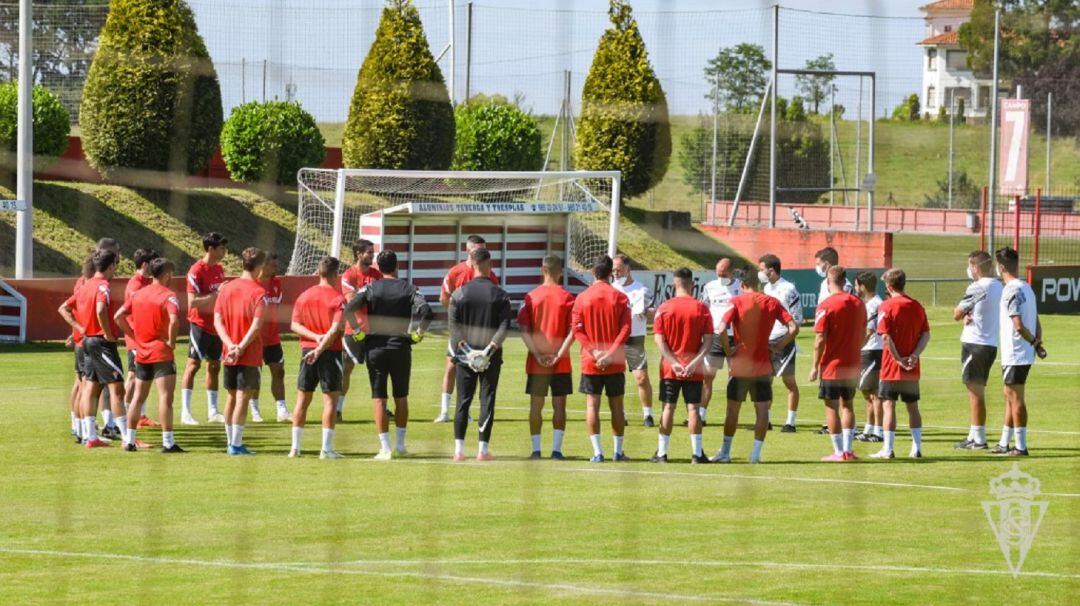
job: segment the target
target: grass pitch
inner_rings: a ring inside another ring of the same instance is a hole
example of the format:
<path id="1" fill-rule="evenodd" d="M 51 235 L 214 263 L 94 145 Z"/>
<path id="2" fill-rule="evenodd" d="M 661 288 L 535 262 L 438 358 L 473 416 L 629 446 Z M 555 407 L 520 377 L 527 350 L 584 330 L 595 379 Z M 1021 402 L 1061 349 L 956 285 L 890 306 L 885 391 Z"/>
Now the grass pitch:
<path id="1" fill-rule="evenodd" d="M 713 602 L 810 603 L 1073 603 L 1080 592 L 1080 351 L 1080 318 L 1043 317 L 1050 358 L 1034 367 L 1028 388 L 1031 457 L 1017 463 L 1042 483 L 1038 500 L 1050 502 L 1019 576 L 1012 577 L 983 510 L 990 480 L 1017 462 L 951 448 L 967 432 L 967 405 L 958 376 L 958 328 L 941 308 L 931 311 L 933 339 L 924 359 L 925 460 L 866 461 L 877 445 L 857 444 L 859 463 L 839 465 L 816 462 L 830 450 L 827 437 L 812 434 L 823 414 L 815 387 L 804 382 L 798 434 L 769 433 L 761 466 L 746 465 L 752 434 L 743 428 L 735 438 L 733 465 L 689 466 L 686 429 L 676 427 L 668 466 L 643 463 L 656 447 L 656 430 L 641 427 L 636 397 L 627 397 L 633 426 L 626 433 L 632 463 L 589 465 L 582 396 L 573 396 L 563 462 L 523 460 L 529 452 L 521 342 L 512 341 L 504 368 L 492 444 L 496 462 L 451 464 L 452 427 L 432 424 L 443 358 L 441 338 L 431 338 L 418 349 L 414 366 L 409 460 L 380 463 L 369 460 L 377 447 L 362 370 L 335 439 L 348 460 L 318 461 L 317 413 L 310 413 L 303 460 L 288 460 L 289 429 L 276 423 L 248 424 L 245 439 L 259 454 L 253 457 L 226 457 L 221 425 L 177 429 L 178 442 L 192 452 L 181 456 L 78 448 L 67 435 L 71 354 L 57 345 L 3 348 L 0 375 L 0 467 L 6 475 L 0 493 L 0 591 L 6 604 L 121 600 L 137 603 L 450 603 L 473 604 Z M 1001 420 L 1000 379 L 990 379 L 988 433 L 996 440 Z M 721 406 L 715 407 L 704 435 L 708 455 L 720 445 Z M 803 328 L 798 376 L 805 377 L 812 335 Z M 296 343 L 286 343 L 290 386 L 295 381 Z M 909 444 L 902 413 L 897 453 L 906 454 Z M 160 444 L 157 431 L 143 430 L 139 437 Z M 197 391 L 195 410 L 205 411 L 204 396 Z M 550 425 L 544 431 L 544 453 L 550 449 Z M 470 426 L 469 449 L 475 448 L 476 425 Z M 611 453 L 610 432 L 604 427 L 604 448 Z M 783 418 L 783 405 L 774 404 L 774 418 Z"/>

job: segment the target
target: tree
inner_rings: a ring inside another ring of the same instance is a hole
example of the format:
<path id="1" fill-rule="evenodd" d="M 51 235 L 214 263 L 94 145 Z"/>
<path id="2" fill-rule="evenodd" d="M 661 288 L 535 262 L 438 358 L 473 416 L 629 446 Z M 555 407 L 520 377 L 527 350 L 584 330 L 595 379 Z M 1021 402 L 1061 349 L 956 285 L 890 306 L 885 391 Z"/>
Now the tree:
<path id="1" fill-rule="evenodd" d="M 450 166 L 454 151 L 454 115 L 444 78 L 431 53 L 417 9 L 411 0 L 388 0 L 383 10 L 373 43 L 359 72 L 343 137 L 343 159 L 347 167 L 395 169 L 445 169 Z"/>
<path id="2" fill-rule="evenodd" d="M 1080 141 L 1080 62 L 1066 56 L 1042 65 L 1038 70 L 1023 73 L 1015 78 L 1015 83 L 1022 86 L 1026 97 L 1031 100 L 1031 115 L 1033 126 L 1041 130 L 1046 123 L 1047 111 L 1047 93 L 1053 93 L 1051 133 L 1058 136 L 1076 136 Z"/>
<path id="3" fill-rule="evenodd" d="M 80 119 L 84 148 L 90 165 L 108 179 L 119 168 L 195 173 L 204 168 L 218 144 L 222 121 L 221 93 L 217 76 L 190 9 L 183 0 L 113 0 L 84 89 Z"/>
<path id="4" fill-rule="evenodd" d="M 836 77 L 832 75 L 796 75 L 796 87 L 811 103 L 814 113 L 818 115 L 821 103 L 828 97 L 832 83 Z M 804 67 L 809 70 L 836 70 L 832 53 L 828 53 L 807 61 Z"/>
<path id="5" fill-rule="evenodd" d="M 610 0 L 609 15 L 612 25 L 601 37 L 584 85 L 574 156 L 575 166 L 583 170 L 620 170 L 622 174 L 622 193 L 627 196 L 641 195 L 659 182 L 667 171 L 671 152 L 671 134 L 666 97 L 649 61 L 647 51 L 630 7 L 625 0 Z"/>
<path id="6" fill-rule="evenodd" d="M 324 139 L 313 116 L 295 102 L 279 101 L 260 102 L 254 101 L 234 108 L 224 125 L 221 135 L 221 153 L 231 177 L 240 182 L 270 182 L 286 185 L 296 184 L 298 170 L 302 167 L 320 166 L 325 156 Z"/>
<path id="7" fill-rule="evenodd" d="M 735 46 L 721 49 L 717 56 L 709 61 L 705 71 L 706 79 L 711 87 L 706 97 L 730 111 L 737 112 L 748 112 L 754 109 L 764 94 L 768 81 L 766 74 L 773 66 L 766 57 L 764 47 L 749 43 L 742 43 Z"/>
<path id="8" fill-rule="evenodd" d="M 892 119 L 899 121 L 910 121 L 912 122 L 920 120 L 920 102 L 918 94 L 912 93 L 901 102 L 892 112 Z"/>
<path id="9" fill-rule="evenodd" d="M 979 75 L 988 75 L 992 72 L 994 37 L 995 8 L 1002 8 L 1001 33 L 1002 42 L 999 46 L 999 76 L 1005 80 L 1021 74 L 1034 72 L 1044 65 L 1069 57 L 1074 61 L 1080 61 L 1080 3 L 1073 0 L 975 0 L 969 21 L 960 26 L 958 34 L 960 44 L 967 52 L 967 63 Z"/>
<path id="10" fill-rule="evenodd" d="M 453 170 L 474 170 L 528 171 L 541 170 L 543 163 L 542 136 L 534 118 L 501 96 L 487 97 L 479 95 L 455 108 L 455 152 L 453 164 Z"/>
<path id="11" fill-rule="evenodd" d="M 70 117 L 58 98 L 43 86 L 38 85 L 33 88 L 33 155 L 58 157 L 67 148 L 70 131 Z M 13 152 L 17 150 L 18 90 L 16 81 L 0 84 L 0 148 Z"/>
<path id="12" fill-rule="evenodd" d="M 780 113 L 780 105 L 778 102 L 778 115 L 782 115 L 784 119 L 790 122 L 805 122 L 807 117 L 802 97 L 798 96 L 794 96 L 789 103 L 785 104 L 784 112 Z"/>
<path id="13" fill-rule="evenodd" d="M 973 182 L 965 171 L 958 171 L 953 174 L 952 201 L 952 208 L 961 209 L 979 209 L 981 205 L 981 186 Z M 948 175 L 943 179 L 937 181 L 938 190 L 931 195 L 924 194 L 924 206 L 928 208 L 948 208 L 948 194 L 949 190 Z"/>

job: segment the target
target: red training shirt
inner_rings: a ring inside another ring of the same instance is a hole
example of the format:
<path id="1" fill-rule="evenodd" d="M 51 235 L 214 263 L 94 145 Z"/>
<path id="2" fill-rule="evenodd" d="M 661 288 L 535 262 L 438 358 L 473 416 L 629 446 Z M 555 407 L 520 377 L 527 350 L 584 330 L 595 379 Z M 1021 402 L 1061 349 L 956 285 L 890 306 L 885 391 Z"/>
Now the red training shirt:
<path id="1" fill-rule="evenodd" d="M 73 288 L 72 295 L 68 300 L 68 305 L 73 311 L 74 307 L 74 296 L 85 283 L 87 278 L 82 275 L 80 275 L 77 279 Z M 72 328 L 72 336 L 75 347 L 82 347 L 83 336 L 81 332 L 74 328 Z"/>
<path id="2" fill-rule="evenodd" d="M 265 316 L 266 303 L 264 298 L 266 291 L 253 279 L 240 278 L 229 282 L 220 287 L 214 310 L 214 314 L 220 314 L 227 335 L 234 344 L 240 344 L 256 319 Z M 261 331 L 238 359 L 231 362 L 224 362 L 228 366 L 262 366 L 262 357 Z"/>
<path id="3" fill-rule="evenodd" d="M 210 265 L 202 259 L 198 259 L 188 271 L 186 292 L 201 296 L 216 292 L 220 289 L 225 281 L 224 269 L 221 264 Z M 205 332 L 212 335 L 216 335 L 213 318 L 215 307 L 211 306 L 205 310 L 193 305 L 188 310 L 188 319 L 190 323 L 201 328 Z"/>
<path id="4" fill-rule="evenodd" d="M 443 281 L 442 286 L 442 292 L 447 295 L 451 295 L 459 288 L 473 279 L 474 275 L 474 270 L 465 260 L 453 266 L 449 271 Z M 499 279 L 492 270 L 489 274 L 489 278 L 494 284 L 499 284 Z"/>
<path id="5" fill-rule="evenodd" d="M 921 304 L 904 293 L 891 296 L 880 304 L 878 311 L 878 321 L 877 328 L 878 334 L 888 335 L 893 342 L 898 353 L 902 356 L 909 355 L 914 349 L 922 334 L 930 330 L 925 310 Z M 884 347 L 883 353 L 880 381 L 918 380 L 920 376 L 920 364 L 918 361 L 912 370 L 903 370 L 888 348 Z"/>
<path id="6" fill-rule="evenodd" d="M 309 330 L 321 335 L 328 333 L 341 318 L 346 302 L 340 292 L 332 286 L 320 284 L 309 288 L 300 295 L 294 304 L 292 316 L 292 322 L 299 323 Z M 301 336 L 300 343 L 301 349 L 315 349 L 319 343 Z M 342 351 L 342 342 L 339 338 L 326 349 L 330 351 Z"/>
<path id="7" fill-rule="evenodd" d="M 580 352 L 582 373 L 588 375 L 598 375 L 619 374 L 625 372 L 625 353 L 623 346 L 629 335 L 631 326 L 630 308 L 628 298 L 606 281 L 597 280 L 575 299 L 572 312 L 572 323 L 576 339 L 580 344 Z M 602 370 L 596 366 L 592 350 L 596 349 L 607 350 L 614 345 L 618 346 L 606 368 Z"/>
<path id="8" fill-rule="evenodd" d="M 104 336 L 104 331 L 98 320 L 97 313 L 97 302 L 104 302 L 106 306 L 106 313 L 113 338 L 119 338 L 120 330 L 113 319 L 116 309 L 112 301 L 111 290 L 109 280 L 103 277 L 95 276 L 86 281 L 65 303 L 70 308 L 77 323 L 84 327 L 84 337 Z"/>
<path id="9" fill-rule="evenodd" d="M 266 305 L 266 310 L 261 339 L 264 348 L 281 344 L 278 322 L 279 314 L 279 306 L 282 301 L 282 284 L 280 276 L 273 276 L 260 284 L 266 292 L 264 298 Z"/>
<path id="10" fill-rule="evenodd" d="M 838 380 L 850 380 L 858 378 L 860 367 L 860 356 L 865 334 L 866 313 L 864 304 L 861 299 L 847 292 L 840 292 L 830 296 L 819 304 L 816 311 L 814 331 L 825 335 L 824 348 L 820 360 L 820 379 L 833 381 Z"/>
<path id="11" fill-rule="evenodd" d="M 772 375 L 771 354 L 768 346 L 770 332 L 777 321 L 786 324 L 793 319 L 778 299 L 758 292 L 745 292 L 731 299 L 732 306 L 725 314 L 722 321 L 732 328 L 737 345 L 730 360 L 730 375 L 736 377 L 763 377 Z"/>
<path id="12" fill-rule="evenodd" d="M 145 276 L 137 272 L 129 280 L 126 285 L 124 293 L 124 304 L 127 304 L 135 293 L 153 282 L 153 278 Z M 136 347 L 134 339 L 125 334 L 124 336 L 125 348 L 133 351 Z M 129 316 L 128 320 L 134 329 L 134 319 Z"/>
<path id="13" fill-rule="evenodd" d="M 362 270 L 354 264 L 348 268 L 341 277 L 341 294 L 350 297 L 354 295 L 370 283 L 383 278 L 383 273 L 372 265 L 366 270 Z M 366 332 L 368 327 L 367 322 L 367 310 L 365 306 L 356 311 L 356 319 L 360 327 Z M 352 326 L 346 321 L 345 334 L 350 336 L 354 332 Z"/>
<path id="14" fill-rule="evenodd" d="M 688 296 L 677 296 L 663 303 L 657 310 L 654 321 L 654 334 L 663 336 L 665 342 L 680 364 L 685 365 L 692 361 L 700 349 L 703 337 L 712 333 L 713 328 L 711 315 L 708 307 L 695 298 Z M 699 364 L 689 376 L 685 378 L 676 376 L 667 359 L 663 358 L 661 362 L 661 378 L 670 380 L 703 381 L 704 377 L 703 365 Z"/>
<path id="15" fill-rule="evenodd" d="M 559 285 L 541 285 L 528 293 L 525 297 L 517 318 L 518 323 L 523 331 L 527 331 L 532 339 L 535 348 L 544 354 L 556 354 L 571 329 L 573 314 L 574 296 Z M 526 358 L 526 374 L 564 374 L 572 372 L 572 366 L 568 355 L 560 358 L 553 367 L 544 367 L 530 352 Z"/>
<path id="16" fill-rule="evenodd" d="M 134 329 L 133 346 L 136 353 L 135 360 L 141 364 L 149 364 L 174 361 L 173 350 L 168 347 L 169 331 L 169 315 L 179 315 L 180 306 L 178 298 L 170 288 L 152 281 L 150 285 L 143 288 L 125 301 L 123 308 L 128 314 L 128 320 Z"/>

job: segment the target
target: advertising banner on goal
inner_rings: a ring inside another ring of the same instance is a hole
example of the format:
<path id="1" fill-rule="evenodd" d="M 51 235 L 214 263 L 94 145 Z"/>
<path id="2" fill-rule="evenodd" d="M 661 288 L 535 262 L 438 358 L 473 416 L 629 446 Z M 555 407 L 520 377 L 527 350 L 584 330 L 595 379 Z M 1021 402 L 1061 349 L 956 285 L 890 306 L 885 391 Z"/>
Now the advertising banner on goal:
<path id="1" fill-rule="evenodd" d="M 1036 306 L 1039 314 L 1080 314 L 1080 265 L 1046 265 L 1029 267 L 1029 282 L 1036 295 Z"/>
<path id="2" fill-rule="evenodd" d="M 1001 109 L 999 129 L 999 157 L 998 170 L 999 190 L 1002 195 L 1026 195 L 1027 185 L 1028 153 L 1028 143 L 1030 120 L 1030 102 L 1026 99 L 1003 99 L 1001 103 Z"/>

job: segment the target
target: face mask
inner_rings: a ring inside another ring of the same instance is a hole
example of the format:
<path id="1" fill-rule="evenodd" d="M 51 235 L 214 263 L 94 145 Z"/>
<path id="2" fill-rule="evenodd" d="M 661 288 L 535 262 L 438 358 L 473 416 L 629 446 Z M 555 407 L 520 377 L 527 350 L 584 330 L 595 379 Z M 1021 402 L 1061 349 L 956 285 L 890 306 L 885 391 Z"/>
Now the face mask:
<path id="1" fill-rule="evenodd" d="M 827 270 L 825 269 L 821 266 L 815 266 L 815 270 L 818 275 L 823 278 L 825 278 L 827 274 Z"/>
<path id="2" fill-rule="evenodd" d="M 721 276 L 720 278 L 719 276 L 719 281 L 721 285 L 726 287 L 730 285 L 732 282 L 731 278 Z"/>
<path id="3" fill-rule="evenodd" d="M 620 277 L 614 277 L 614 283 L 620 285 L 624 286 L 629 284 L 630 280 L 630 275 Z"/>
<path id="4" fill-rule="evenodd" d="M 769 283 L 769 279 L 767 273 L 763 271 L 759 271 L 758 274 L 759 282 L 764 285 L 765 284 Z"/>
<path id="5" fill-rule="evenodd" d="M 974 274 L 972 267 L 969 265 L 966 270 L 968 278 L 973 281 L 976 280 L 976 276 Z"/>

